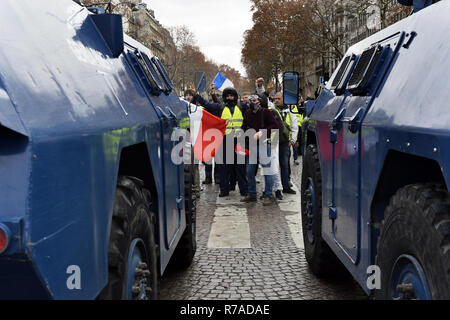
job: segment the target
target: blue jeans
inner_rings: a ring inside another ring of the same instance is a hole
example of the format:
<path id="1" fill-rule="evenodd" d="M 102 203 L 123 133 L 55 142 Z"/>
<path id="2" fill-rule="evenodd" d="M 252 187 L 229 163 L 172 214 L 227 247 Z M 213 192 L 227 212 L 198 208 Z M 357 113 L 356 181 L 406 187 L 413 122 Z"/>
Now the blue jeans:
<path id="1" fill-rule="evenodd" d="M 255 174 L 257 170 L 259 164 L 252 164 L 248 163 L 247 166 L 248 191 L 248 196 L 253 198 L 257 198 L 256 185 L 256 179 Z M 264 175 L 265 185 L 264 198 L 272 198 L 273 185 L 274 183 L 273 175 Z M 269 168 L 272 164 L 270 162 L 266 164 L 260 164 L 264 168 Z M 271 150 L 270 145 L 267 145 L 267 154 L 270 158 Z M 263 168 L 263 174 L 264 170 Z"/>
<path id="2" fill-rule="evenodd" d="M 280 173 L 283 189 L 289 189 L 289 164 L 290 152 L 290 148 L 288 144 L 290 142 L 284 142 L 279 144 L 279 155 Z"/>

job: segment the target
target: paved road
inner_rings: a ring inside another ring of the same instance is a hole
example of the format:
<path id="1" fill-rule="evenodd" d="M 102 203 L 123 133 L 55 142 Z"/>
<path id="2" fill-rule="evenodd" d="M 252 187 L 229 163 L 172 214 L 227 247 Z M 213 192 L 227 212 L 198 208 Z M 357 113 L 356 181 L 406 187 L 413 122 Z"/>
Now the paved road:
<path id="1" fill-rule="evenodd" d="M 239 203 L 241 198 L 238 191 L 232 192 L 228 198 L 218 198 L 218 185 L 205 185 L 198 205 L 197 222 L 197 236 L 198 248 L 192 266 L 182 273 L 167 270 L 161 281 L 161 298 L 168 300 L 182 299 L 187 300 L 198 300 L 259 299 L 263 300 L 282 299 L 367 299 L 364 293 L 354 281 L 336 279 L 332 281 L 318 279 L 309 270 L 304 253 L 300 224 L 300 195 L 285 195 L 284 200 L 272 206 L 263 207 L 261 202 L 249 204 Z M 293 166 L 293 180 L 296 191 L 300 186 L 301 166 Z M 257 184 L 260 191 L 263 186 L 263 180 L 260 176 L 261 184 Z M 205 171 L 201 166 L 202 181 Z"/>

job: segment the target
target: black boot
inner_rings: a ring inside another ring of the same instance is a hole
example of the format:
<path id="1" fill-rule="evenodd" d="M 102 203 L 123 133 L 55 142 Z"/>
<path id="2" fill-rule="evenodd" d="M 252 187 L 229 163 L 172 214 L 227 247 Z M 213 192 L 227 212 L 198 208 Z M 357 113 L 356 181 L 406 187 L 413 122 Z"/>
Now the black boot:
<path id="1" fill-rule="evenodd" d="M 283 193 L 290 194 L 296 194 L 296 191 L 290 188 L 286 189 L 283 189 Z"/>
<path id="2" fill-rule="evenodd" d="M 276 199 L 281 200 L 283 200 L 283 196 L 281 190 L 277 190 L 275 193 L 275 195 Z"/>

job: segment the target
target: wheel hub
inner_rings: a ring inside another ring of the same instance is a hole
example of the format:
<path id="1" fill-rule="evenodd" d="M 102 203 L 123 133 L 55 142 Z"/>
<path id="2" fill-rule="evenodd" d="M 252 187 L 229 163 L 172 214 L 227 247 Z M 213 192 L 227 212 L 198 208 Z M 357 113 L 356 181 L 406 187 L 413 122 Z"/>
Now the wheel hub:
<path id="1" fill-rule="evenodd" d="M 135 300 L 148 300 L 151 295 L 152 291 L 150 284 L 150 279 L 151 273 L 148 267 L 147 263 L 144 262 L 142 258 L 141 248 L 143 248 L 143 241 L 140 239 L 135 239 L 132 243 L 130 247 L 128 260 L 127 285 L 127 298 Z"/>
<path id="2" fill-rule="evenodd" d="M 388 297 L 395 300 L 411 300 L 413 299 L 428 300 L 432 298 L 423 269 L 417 259 L 409 255 L 401 255 L 397 260 L 394 265 L 390 280 L 390 285 Z"/>

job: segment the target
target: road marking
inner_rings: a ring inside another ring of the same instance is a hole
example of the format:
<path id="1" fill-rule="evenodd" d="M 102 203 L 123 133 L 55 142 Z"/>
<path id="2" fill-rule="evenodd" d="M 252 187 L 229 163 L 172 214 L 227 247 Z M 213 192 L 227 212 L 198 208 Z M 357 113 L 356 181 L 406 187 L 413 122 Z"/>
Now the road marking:
<path id="1" fill-rule="evenodd" d="M 286 219 L 294 242 L 297 248 L 304 249 L 303 236 L 302 231 L 301 214 L 299 213 L 298 213 L 290 215 L 286 215 Z"/>
<path id="2" fill-rule="evenodd" d="M 297 248 L 304 249 L 303 237 L 302 230 L 301 211 L 300 192 L 295 185 L 291 188 L 297 192 L 295 195 L 287 194 L 283 194 L 283 200 L 279 200 L 278 204 L 281 211 L 288 212 L 285 217 L 294 242 Z"/>
<path id="3" fill-rule="evenodd" d="M 226 207 L 220 207 L 215 210 L 213 223 L 212 224 L 207 247 L 210 248 L 251 248 L 250 237 L 250 228 L 247 213 L 247 209 L 234 206 L 228 206 Z"/>

